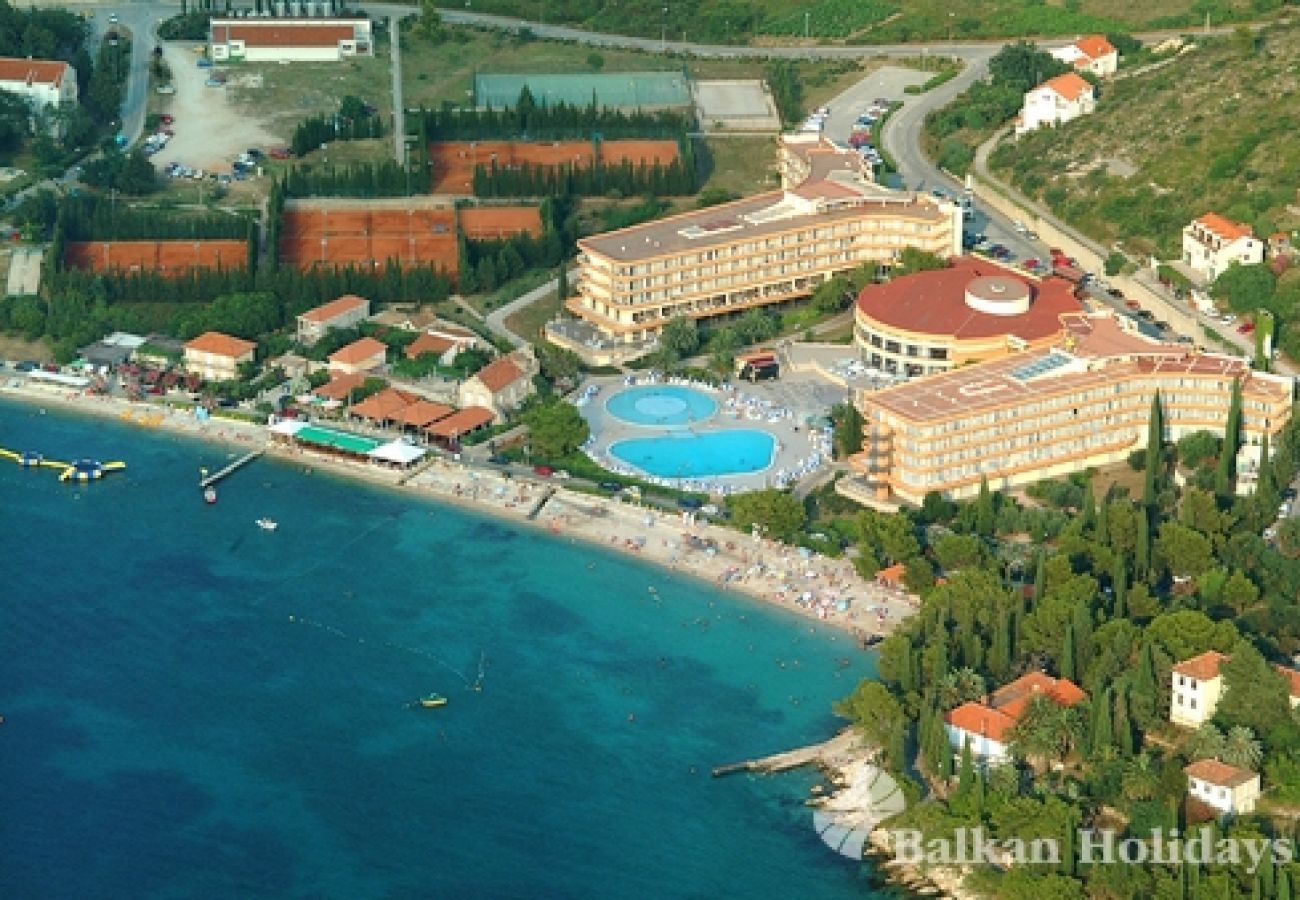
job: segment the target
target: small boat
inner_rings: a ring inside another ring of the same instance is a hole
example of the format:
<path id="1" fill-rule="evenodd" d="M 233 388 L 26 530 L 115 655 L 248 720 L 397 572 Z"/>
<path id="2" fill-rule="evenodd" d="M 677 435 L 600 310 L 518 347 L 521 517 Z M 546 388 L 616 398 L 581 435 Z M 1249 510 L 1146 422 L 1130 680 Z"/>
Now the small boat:
<path id="1" fill-rule="evenodd" d="M 217 501 L 217 493 L 214 487 L 207 487 L 203 493 L 203 498 L 205 503 L 211 505 L 215 504 Z"/>
<path id="2" fill-rule="evenodd" d="M 278 527 L 278 523 L 271 519 L 267 518 L 261 518 L 255 521 L 259 528 L 268 531 L 275 531 Z"/>
<path id="3" fill-rule="evenodd" d="M 420 698 L 419 705 L 423 708 L 435 708 L 445 706 L 448 702 L 447 698 L 440 694 L 432 693 Z"/>

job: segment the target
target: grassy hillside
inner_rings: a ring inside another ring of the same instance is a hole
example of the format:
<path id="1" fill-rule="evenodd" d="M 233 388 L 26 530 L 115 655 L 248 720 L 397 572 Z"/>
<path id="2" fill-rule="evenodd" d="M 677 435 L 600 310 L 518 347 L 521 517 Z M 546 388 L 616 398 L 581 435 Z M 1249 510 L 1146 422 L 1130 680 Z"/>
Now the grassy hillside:
<path id="1" fill-rule="evenodd" d="M 1225 37 L 1191 51 L 1159 71 L 1126 78 L 1104 86 L 1096 113 L 1055 130 L 1039 132 L 1001 146 L 992 159 L 993 167 L 1027 193 L 1041 199 L 1057 213 L 1102 242 L 1120 241 L 1131 251 L 1170 257 L 1179 253 L 1181 227 L 1209 209 L 1250 224 L 1262 235 L 1300 227 L 1300 143 L 1294 138 L 1300 123 L 1300 26 L 1270 28 L 1256 42 L 1245 36 Z"/>
<path id="2" fill-rule="evenodd" d="M 726 43 L 762 42 L 764 38 L 808 36 L 813 39 L 870 43 L 958 38 L 1072 35 L 1080 32 L 1184 27 L 1203 24 L 1207 10 L 1214 25 L 1264 14 L 1284 6 L 1282 0 L 1148 0 L 1139 4 L 1126 0 L 812 0 L 798 5 L 783 0 L 621 0 L 474 0 L 471 9 L 551 23 L 575 24 L 596 30 L 650 37 Z M 460 10 L 460 3 L 439 3 Z"/>

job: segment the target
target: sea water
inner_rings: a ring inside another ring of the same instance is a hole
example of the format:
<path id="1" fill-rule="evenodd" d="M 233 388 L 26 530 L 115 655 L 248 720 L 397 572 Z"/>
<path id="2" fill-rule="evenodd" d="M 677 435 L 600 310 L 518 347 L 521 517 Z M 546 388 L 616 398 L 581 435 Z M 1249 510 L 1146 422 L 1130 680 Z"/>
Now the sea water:
<path id="1" fill-rule="evenodd" d="M 793 898 L 859 898 L 873 890 L 870 868 L 839 857 L 819 841 L 803 804 L 816 775 L 710 777 L 711 767 L 825 738 L 837 725 L 830 706 L 873 668 L 846 635 L 606 551 L 418 498 L 264 458 L 221 483 L 217 505 L 205 506 L 196 485 L 200 467 L 225 463 L 229 449 L 117 422 L 0 403 L 0 446 L 60 458 L 123 459 L 128 470 L 80 487 L 0 461 L 0 897 L 210 897 Z M 436 690 L 451 700 L 441 709 L 413 709 L 411 701 Z M 261 516 L 278 521 L 277 531 L 259 529 Z"/>

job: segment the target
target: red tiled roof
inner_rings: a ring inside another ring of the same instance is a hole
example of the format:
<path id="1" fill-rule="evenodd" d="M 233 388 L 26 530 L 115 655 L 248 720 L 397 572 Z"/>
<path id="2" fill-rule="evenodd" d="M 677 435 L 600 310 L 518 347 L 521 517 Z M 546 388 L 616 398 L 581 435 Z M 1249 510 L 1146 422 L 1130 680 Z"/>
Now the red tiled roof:
<path id="1" fill-rule="evenodd" d="M 489 424 L 494 421 L 495 415 L 491 410 L 481 407 L 467 407 L 426 427 L 426 431 L 432 436 L 447 438 L 456 438 Z"/>
<path id="2" fill-rule="evenodd" d="M 336 318 L 360 308 L 368 308 L 369 300 L 355 295 L 344 295 L 335 300 L 302 313 L 299 318 L 315 323 L 327 323 Z"/>
<path id="3" fill-rule="evenodd" d="M 447 417 L 454 412 L 453 407 L 447 405 L 425 400 L 420 400 L 402 409 L 396 416 L 396 420 L 405 425 L 418 428 L 423 428 L 434 422 Z"/>
<path id="4" fill-rule="evenodd" d="M 1207 681 L 1218 677 L 1221 663 L 1229 659 L 1227 655 L 1214 651 L 1208 651 L 1197 656 L 1178 663 L 1174 665 L 1172 671 L 1177 674 L 1193 678 L 1198 681 Z"/>
<path id="5" fill-rule="evenodd" d="M 900 583 L 905 571 L 905 565 L 901 563 L 900 562 L 880 570 L 875 573 L 875 578 L 879 580 L 894 584 Z"/>
<path id="6" fill-rule="evenodd" d="M 511 356 L 503 356 L 484 367 L 477 372 L 475 377 L 490 391 L 495 394 L 516 381 L 524 375 L 524 371 Z"/>
<path id="7" fill-rule="evenodd" d="M 432 353 L 440 355 L 455 346 L 456 342 L 449 338 L 438 335 L 433 335 L 426 332 L 422 334 L 406 348 L 405 355 L 410 359 L 415 359 L 424 354 Z"/>
<path id="8" fill-rule="evenodd" d="M 1040 671 L 1028 673 L 994 692 L 990 699 L 990 706 L 1016 720 L 1021 717 L 1033 696 L 1043 696 L 1064 707 L 1070 707 L 1086 699 L 1085 693 L 1069 679 L 1052 677 Z"/>
<path id="9" fill-rule="evenodd" d="M 59 86 L 68 69 L 68 64 L 64 61 L 2 57 L 0 61 L 0 81 L 9 82 L 22 82 L 26 84 L 38 83 Z"/>
<path id="10" fill-rule="evenodd" d="M 369 337 L 364 337 L 339 349 L 329 356 L 329 361 L 333 363 L 354 364 L 368 360 L 376 356 L 386 354 L 386 346 L 376 339 Z"/>
<path id="11" fill-rule="evenodd" d="M 1079 75 L 1072 72 L 1068 72 L 1048 80 L 1039 86 L 1050 89 L 1067 101 L 1072 101 L 1077 99 L 1083 94 L 1092 90 L 1091 85 Z"/>
<path id="12" fill-rule="evenodd" d="M 353 40 L 355 36 L 354 25 L 329 22 L 296 21 L 292 24 L 258 24 L 241 21 L 213 25 L 213 41 L 219 43 L 242 39 L 246 47 L 336 47 L 342 40 Z"/>
<path id="13" fill-rule="evenodd" d="M 336 375 L 328 382 L 314 390 L 315 395 L 331 400 L 346 400 L 351 392 L 364 384 L 366 376 L 359 373 L 346 373 Z"/>
<path id="14" fill-rule="evenodd" d="M 867 285 L 858 296 L 857 307 L 862 315 L 887 327 L 920 334 L 948 336 L 958 340 L 970 340 L 1009 334 L 1031 342 L 1058 334 L 1062 330 L 1061 315 L 1082 310 L 1072 285 L 1064 279 L 1049 277 L 1039 281 L 990 262 L 965 257 L 955 261 L 949 268 L 912 274 L 879 285 Z M 994 277 L 1013 280 L 1029 287 L 1031 299 L 1028 311 L 1018 315 L 997 315 L 980 311 L 967 305 L 965 298 L 966 288 L 975 278 Z"/>
<path id="15" fill-rule="evenodd" d="M 1287 680 L 1289 696 L 1293 698 L 1300 698 L 1300 671 L 1282 665 L 1278 665 L 1274 668 Z"/>
<path id="16" fill-rule="evenodd" d="M 256 350 L 256 343 L 214 331 L 209 331 L 191 340 L 184 345 L 185 350 L 191 350 L 229 358 L 238 358 Z"/>
<path id="17" fill-rule="evenodd" d="M 982 736 L 1001 743 L 1007 743 L 1008 734 L 1016 724 L 1014 719 L 1000 711 L 975 702 L 968 702 L 946 713 L 945 719 L 948 724 L 969 734 Z"/>
<path id="18" fill-rule="evenodd" d="M 1218 786 L 1233 788 L 1249 783 L 1258 777 L 1256 773 L 1235 767 L 1217 760 L 1207 759 L 1194 762 L 1184 768 L 1184 773 L 1190 778 L 1194 778 Z"/>
<path id="19" fill-rule="evenodd" d="M 1081 39 L 1075 43 L 1075 47 L 1090 61 L 1116 52 L 1116 48 L 1102 35 L 1091 35 Z"/>
<path id="20" fill-rule="evenodd" d="M 390 421 L 396 418 L 400 413 L 419 399 L 417 395 L 389 387 L 352 406 L 350 414 L 377 421 Z"/>
<path id="21" fill-rule="evenodd" d="M 1210 212 L 1195 220 L 1202 228 L 1228 241 L 1233 241 L 1243 237 L 1254 237 L 1252 226 L 1234 222 L 1216 213 Z"/>

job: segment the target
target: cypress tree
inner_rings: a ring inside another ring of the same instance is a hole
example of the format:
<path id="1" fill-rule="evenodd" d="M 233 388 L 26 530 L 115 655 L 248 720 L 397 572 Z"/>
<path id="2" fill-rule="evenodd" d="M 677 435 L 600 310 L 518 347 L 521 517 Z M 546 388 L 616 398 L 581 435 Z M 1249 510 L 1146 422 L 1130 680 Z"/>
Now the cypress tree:
<path id="1" fill-rule="evenodd" d="M 1096 533 L 1096 541 L 1103 546 L 1110 546 L 1109 517 L 1110 502 L 1103 499 L 1099 506 Z"/>
<path id="2" fill-rule="evenodd" d="M 1143 504 L 1148 507 L 1154 506 L 1157 490 L 1157 475 L 1162 462 L 1163 442 L 1163 415 L 1159 391 L 1153 397 L 1149 414 L 1149 424 L 1145 462 Z"/>
<path id="3" fill-rule="evenodd" d="M 1135 580 L 1141 578 L 1145 579 L 1148 575 L 1150 570 L 1150 521 L 1145 506 L 1137 510 L 1137 530 L 1134 563 L 1134 572 Z"/>
<path id="4" fill-rule="evenodd" d="M 1261 883 L 1261 889 L 1264 897 L 1273 897 L 1276 890 L 1276 872 L 1272 852 L 1265 852 L 1262 856 L 1258 871 Z"/>
<path id="5" fill-rule="evenodd" d="M 1126 688 L 1122 688 L 1116 693 L 1114 708 L 1114 730 L 1119 750 L 1124 758 L 1129 758 L 1133 756 L 1135 748 L 1133 731 L 1129 713 Z"/>
<path id="6" fill-rule="evenodd" d="M 1033 588 L 1033 597 L 1035 604 L 1041 601 L 1043 596 L 1045 583 L 1045 559 L 1044 555 L 1041 551 L 1038 555 Z"/>
<path id="7" fill-rule="evenodd" d="M 933 668 L 929 674 L 929 681 L 931 685 L 938 685 L 950 669 L 946 636 L 940 635 L 935 641 L 936 650 Z"/>
<path id="8" fill-rule="evenodd" d="M 1081 515 L 1082 513 L 1082 524 L 1085 531 L 1093 529 L 1096 523 L 1097 513 L 1097 506 L 1095 497 L 1093 491 L 1091 479 L 1085 483 Z"/>
<path id="9" fill-rule="evenodd" d="M 992 639 L 988 656 L 988 669 L 997 681 L 1003 680 L 1009 672 L 1011 656 L 1010 621 L 1010 616 L 1008 612 L 1000 609 L 994 622 Z"/>
<path id="10" fill-rule="evenodd" d="M 1112 575 L 1112 589 L 1113 595 L 1112 618 L 1117 619 L 1126 618 L 1127 568 L 1125 560 L 1122 556 L 1116 555 Z"/>
<path id="11" fill-rule="evenodd" d="M 1072 621 L 1072 627 L 1074 642 L 1075 670 L 1077 678 L 1072 676 L 1072 680 L 1076 680 L 1083 678 L 1091 660 L 1092 648 L 1093 623 L 1091 610 L 1086 602 L 1080 601 L 1075 605 Z"/>
<path id="12" fill-rule="evenodd" d="M 1286 868 L 1282 868 L 1277 871 L 1276 880 L 1277 884 L 1276 891 L 1276 896 L 1277 900 L 1292 900 L 1292 884 L 1289 872 Z"/>
<path id="13" fill-rule="evenodd" d="M 1112 692 L 1109 686 L 1102 690 L 1095 701 L 1091 716 L 1090 739 L 1089 743 L 1091 751 L 1095 753 L 1102 748 L 1110 746 L 1114 743 L 1114 731 L 1112 725 Z"/>
<path id="14" fill-rule="evenodd" d="M 951 780 L 954 770 L 954 755 L 951 741 L 947 733 L 944 721 L 940 713 L 939 724 L 939 732 L 942 738 L 940 748 L 939 768 L 938 775 L 946 782 Z"/>
<path id="15" fill-rule="evenodd" d="M 987 478 L 982 476 L 978 495 L 975 503 L 974 516 L 974 527 L 977 534 L 982 537 L 989 538 L 993 537 L 996 520 L 996 512 L 993 498 L 988 485 Z"/>
<path id="16" fill-rule="evenodd" d="M 1240 439 L 1242 408 L 1241 386 L 1240 379 L 1234 379 L 1229 409 L 1227 414 L 1224 439 L 1215 474 L 1215 492 L 1221 496 L 1231 495 L 1232 482 L 1235 472 L 1236 457 L 1240 447 Z"/>
<path id="17" fill-rule="evenodd" d="M 975 777 L 974 765 L 970 741 L 966 739 L 963 744 L 958 772 L 958 783 L 956 794 L 964 797 L 972 790 Z"/>
<path id="18" fill-rule="evenodd" d="M 1263 900 L 1262 891 L 1261 877 L 1258 872 L 1252 880 L 1251 896 L 1251 900 Z"/>
<path id="19" fill-rule="evenodd" d="M 567 275 L 567 268 L 563 263 L 558 267 L 557 278 L 557 294 L 558 298 L 561 302 L 568 298 L 569 294 Z"/>
<path id="20" fill-rule="evenodd" d="M 1256 491 L 1256 507 L 1269 514 L 1276 508 L 1280 498 L 1275 470 L 1270 457 L 1270 447 L 1268 433 L 1262 436 L 1260 447 L 1259 479 Z"/>

